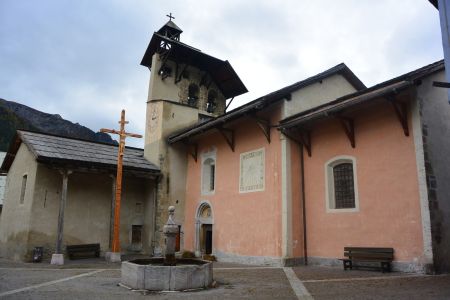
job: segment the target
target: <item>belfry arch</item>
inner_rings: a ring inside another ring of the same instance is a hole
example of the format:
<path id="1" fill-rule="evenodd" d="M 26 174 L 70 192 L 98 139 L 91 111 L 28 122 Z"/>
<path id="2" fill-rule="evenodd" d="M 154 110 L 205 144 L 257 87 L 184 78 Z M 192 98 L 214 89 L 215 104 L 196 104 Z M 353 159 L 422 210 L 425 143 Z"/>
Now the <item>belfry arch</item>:
<path id="1" fill-rule="evenodd" d="M 196 211 L 195 233 L 195 254 L 198 258 L 204 254 L 212 254 L 213 235 L 212 232 L 214 222 L 212 208 L 210 203 L 206 201 L 201 202 Z"/>

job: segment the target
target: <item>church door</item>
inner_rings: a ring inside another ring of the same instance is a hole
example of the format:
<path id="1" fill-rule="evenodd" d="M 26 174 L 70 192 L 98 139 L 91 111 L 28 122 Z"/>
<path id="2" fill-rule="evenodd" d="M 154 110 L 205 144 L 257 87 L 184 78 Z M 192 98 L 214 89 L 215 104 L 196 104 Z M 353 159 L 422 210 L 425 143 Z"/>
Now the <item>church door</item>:
<path id="1" fill-rule="evenodd" d="M 199 207 L 197 211 L 196 217 L 195 230 L 196 234 L 195 239 L 195 254 L 198 258 L 203 254 L 213 254 L 213 219 L 212 210 L 209 204 L 204 202 Z"/>
<path id="2" fill-rule="evenodd" d="M 210 224 L 206 224 L 204 225 L 203 226 L 203 234 L 204 240 L 203 238 L 204 243 L 203 247 L 205 255 L 206 254 L 211 254 L 212 252 L 212 225 Z"/>

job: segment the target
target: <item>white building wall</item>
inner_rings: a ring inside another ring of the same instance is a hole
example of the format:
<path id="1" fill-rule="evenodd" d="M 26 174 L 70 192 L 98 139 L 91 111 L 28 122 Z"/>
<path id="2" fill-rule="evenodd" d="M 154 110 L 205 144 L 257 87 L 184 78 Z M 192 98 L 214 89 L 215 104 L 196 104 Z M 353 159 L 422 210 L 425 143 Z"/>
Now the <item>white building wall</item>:
<path id="1" fill-rule="evenodd" d="M 355 92 L 357 91 L 346 78 L 339 74 L 335 74 L 320 81 L 309 85 L 298 90 L 292 93 L 292 99 L 284 101 L 285 105 L 284 106 L 282 118 L 286 118 L 293 115 L 297 114 L 334 100 L 342 96 Z"/>

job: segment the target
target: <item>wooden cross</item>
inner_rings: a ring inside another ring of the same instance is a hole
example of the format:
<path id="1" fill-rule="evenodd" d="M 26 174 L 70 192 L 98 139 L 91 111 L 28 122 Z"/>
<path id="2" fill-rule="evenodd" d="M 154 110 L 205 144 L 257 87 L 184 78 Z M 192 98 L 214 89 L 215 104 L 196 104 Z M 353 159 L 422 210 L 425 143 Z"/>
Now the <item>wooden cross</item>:
<path id="1" fill-rule="evenodd" d="M 169 21 L 172 21 L 170 20 L 175 19 L 175 17 L 173 17 L 171 13 L 168 13 L 170 14 L 165 16 L 169 17 Z"/>
<path id="2" fill-rule="evenodd" d="M 119 143 L 118 156 L 117 171 L 115 193 L 114 221 L 112 252 L 116 253 L 120 253 L 120 241 L 119 237 L 120 225 L 120 205 L 121 201 L 122 179 L 123 159 L 125 147 L 125 140 L 126 136 L 138 138 L 142 138 L 142 135 L 130 133 L 125 132 L 125 124 L 128 124 L 129 122 L 125 120 L 125 110 L 122 110 L 121 115 L 121 120 L 119 121 L 120 127 L 119 131 L 112 129 L 100 129 L 100 132 L 106 133 L 117 134 L 119 135 Z"/>

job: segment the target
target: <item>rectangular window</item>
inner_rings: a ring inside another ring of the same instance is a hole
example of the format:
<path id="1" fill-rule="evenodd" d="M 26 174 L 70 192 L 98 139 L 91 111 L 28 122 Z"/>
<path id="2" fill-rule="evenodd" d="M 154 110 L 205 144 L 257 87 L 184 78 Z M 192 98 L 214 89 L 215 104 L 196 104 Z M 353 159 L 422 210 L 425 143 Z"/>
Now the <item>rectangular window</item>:
<path id="1" fill-rule="evenodd" d="M 26 187 L 27 183 L 27 175 L 23 175 L 22 180 L 21 190 L 20 199 L 20 204 L 24 204 L 25 196 Z"/>
<path id="2" fill-rule="evenodd" d="M 136 245 L 140 245 L 142 241 L 142 225 L 132 225 L 132 244 Z"/>
<path id="3" fill-rule="evenodd" d="M 352 163 L 342 163 L 333 167 L 334 186 L 335 200 L 335 209 L 348 208 L 355 208 L 354 182 L 353 177 L 353 167 Z"/>
<path id="4" fill-rule="evenodd" d="M 215 152 L 211 152 L 202 155 L 201 176 L 201 191 L 203 195 L 206 195 L 213 194 L 215 190 Z"/>
<path id="5" fill-rule="evenodd" d="M 325 164 L 326 194 L 326 206 L 327 212 L 359 212 L 359 205 L 357 184 L 356 163 L 356 158 L 349 156 L 339 156 L 329 161 Z"/>

